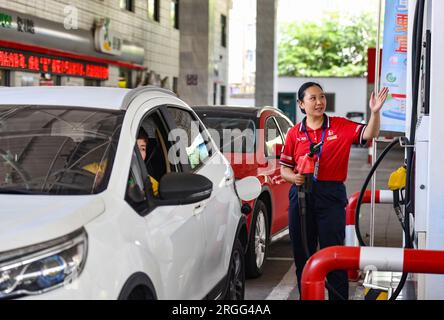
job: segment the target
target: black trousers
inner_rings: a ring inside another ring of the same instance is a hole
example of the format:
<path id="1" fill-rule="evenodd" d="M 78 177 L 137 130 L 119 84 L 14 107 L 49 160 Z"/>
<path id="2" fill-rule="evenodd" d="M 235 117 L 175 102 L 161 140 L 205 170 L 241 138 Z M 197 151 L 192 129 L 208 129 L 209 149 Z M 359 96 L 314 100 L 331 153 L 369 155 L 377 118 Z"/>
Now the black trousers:
<path id="1" fill-rule="evenodd" d="M 307 204 L 307 229 L 308 247 L 311 255 L 316 252 L 318 244 L 321 249 L 329 246 L 340 245 L 344 245 L 345 235 L 345 208 L 348 203 L 345 186 L 342 182 L 328 181 L 318 181 L 313 183 L 312 192 L 307 194 L 306 200 Z M 294 258 L 298 283 L 299 293 L 301 289 L 301 278 L 303 269 L 307 259 L 304 249 L 301 237 L 301 227 L 298 204 L 298 189 L 295 184 L 290 188 L 289 197 L 289 232 L 292 244 Z M 339 270 L 328 273 L 327 278 L 330 285 L 345 298 L 348 299 L 348 279 L 346 270 Z M 338 299 L 334 294 L 329 291 L 329 299 L 332 300 Z"/>

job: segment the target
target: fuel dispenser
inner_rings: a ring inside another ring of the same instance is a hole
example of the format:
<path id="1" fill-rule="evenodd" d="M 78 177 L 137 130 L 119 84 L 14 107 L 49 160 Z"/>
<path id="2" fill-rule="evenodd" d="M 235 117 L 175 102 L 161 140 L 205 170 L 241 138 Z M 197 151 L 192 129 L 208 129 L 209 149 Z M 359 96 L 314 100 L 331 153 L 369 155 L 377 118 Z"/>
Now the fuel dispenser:
<path id="1" fill-rule="evenodd" d="M 444 194 L 443 190 L 444 172 L 442 165 L 444 161 L 444 154 L 441 143 L 444 139 L 444 126 L 442 122 L 444 111 L 442 104 L 444 100 L 444 63 L 441 52 L 444 48 L 444 37 L 440 34 L 444 24 L 444 1 L 436 0 L 409 0 L 409 31 L 407 70 L 407 115 L 406 136 L 397 138 L 385 149 L 376 162 L 362 188 L 360 200 L 374 171 L 391 148 L 398 143 L 405 148 L 405 164 L 393 173 L 389 180 L 389 187 L 394 193 L 394 210 L 403 228 L 405 249 L 414 252 L 419 249 L 418 254 L 424 250 L 444 251 Z M 444 276 L 440 274 L 417 273 L 412 278 L 417 284 L 417 299 L 444 299 Z M 356 211 L 357 226 L 356 233 L 361 246 L 365 245 L 359 232 L 359 213 L 360 201 Z M 398 287 L 393 295 L 394 299 L 398 295 L 407 278 L 406 268 Z M 410 270 L 426 270 L 421 265 L 429 262 L 417 260 Z"/>

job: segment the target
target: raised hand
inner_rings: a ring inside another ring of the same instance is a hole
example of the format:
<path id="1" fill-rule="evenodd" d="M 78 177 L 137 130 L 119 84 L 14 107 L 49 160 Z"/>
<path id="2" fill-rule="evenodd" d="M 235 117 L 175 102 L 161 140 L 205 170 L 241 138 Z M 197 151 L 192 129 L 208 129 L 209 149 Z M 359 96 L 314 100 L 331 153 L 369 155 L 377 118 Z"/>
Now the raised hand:
<path id="1" fill-rule="evenodd" d="M 376 113 L 379 112 L 383 105 L 386 99 L 389 92 L 389 91 L 388 87 L 383 87 L 376 96 L 374 92 L 371 93 L 370 101 L 369 102 L 369 106 L 372 113 Z"/>

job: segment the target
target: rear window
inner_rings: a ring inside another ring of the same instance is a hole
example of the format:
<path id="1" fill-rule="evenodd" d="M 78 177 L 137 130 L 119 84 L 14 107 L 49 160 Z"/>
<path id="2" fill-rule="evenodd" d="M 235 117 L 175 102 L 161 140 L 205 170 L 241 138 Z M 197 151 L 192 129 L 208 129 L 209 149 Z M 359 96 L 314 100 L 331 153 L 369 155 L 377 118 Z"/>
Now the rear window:
<path id="1" fill-rule="evenodd" d="M 124 115 L 123 111 L 66 107 L 24 106 L 0 106 L 0 193 L 61 194 L 65 195 L 92 194 L 103 191 L 107 186 L 114 159 Z"/>
<path id="2" fill-rule="evenodd" d="M 255 142 L 256 128 L 255 123 L 253 120 L 246 118 L 234 118 L 214 116 L 203 113 L 197 113 L 205 125 L 216 143 L 222 152 L 231 153 L 253 153 L 255 150 Z"/>

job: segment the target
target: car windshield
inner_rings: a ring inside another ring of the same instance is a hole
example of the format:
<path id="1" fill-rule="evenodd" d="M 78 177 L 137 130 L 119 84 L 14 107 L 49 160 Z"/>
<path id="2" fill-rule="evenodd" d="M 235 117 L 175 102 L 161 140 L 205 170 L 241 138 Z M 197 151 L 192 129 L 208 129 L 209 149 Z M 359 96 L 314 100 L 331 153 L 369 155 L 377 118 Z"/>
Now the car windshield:
<path id="1" fill-rule="evenodd" d="M 253 153 L 255 150 L 255 123 L 251 119 L 245 118 L 235 118 L 215 116 L 211 116 L 207 114 L 198 114 L 202 121 L 208 129 L 213 139 L 219 147 L 222 152 L 245 153 Z"/>
<path id="2" fill-rule="evenodd" d="M 41 194 L 80 195 L 97 193 L 106 189 L 113 163 L 118 140 L 124 115 L 124 111 L 118 111 L 87 108 L 63 107 L 28 106 L 8 106 L 2 105 L 0 109 L 0 193 L 27 194 Z"/>

